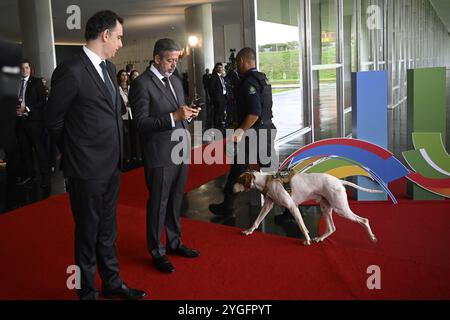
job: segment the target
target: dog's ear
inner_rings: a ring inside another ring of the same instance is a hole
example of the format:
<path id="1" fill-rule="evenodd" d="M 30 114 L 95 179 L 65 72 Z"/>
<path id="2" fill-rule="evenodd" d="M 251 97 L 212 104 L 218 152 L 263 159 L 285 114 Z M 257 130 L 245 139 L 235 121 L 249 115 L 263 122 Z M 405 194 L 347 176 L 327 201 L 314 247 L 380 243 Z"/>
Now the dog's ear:
<path id="1" fill-rule="evenodd" d="M 252 182 L 255 178 L 254 174 L 249 172 L 244 172 L 246 173 L 241 174 L 238 179 L 238 183 L 242 185 L 245 189 L 245 190 L 249 190 L 251 188 L 251 184 Z"/>

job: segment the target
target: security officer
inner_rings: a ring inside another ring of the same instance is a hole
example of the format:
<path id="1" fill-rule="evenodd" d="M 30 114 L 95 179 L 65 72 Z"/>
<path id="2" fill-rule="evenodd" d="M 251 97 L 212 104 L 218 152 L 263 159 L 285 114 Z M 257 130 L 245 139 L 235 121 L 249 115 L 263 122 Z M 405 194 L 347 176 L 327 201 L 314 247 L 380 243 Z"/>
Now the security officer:
<path id="1" fill-rule="evenodd" d="M 237 67 L 241 80 L 238 91 L 237 98 L 237 111 L 239 123 L 239 127 L 235 132 L 231 138 L 234 143 L 240 143 L 248 129 L 254 129 L 258 138 L 257 149 L 258 154 L 256 158 L 260 168 L 269 166 L 272 171 L 275 157 L 274 144 L 276 129 L 272 122 L 272 91 L 271 86 L 265 75 L 256 69 L 256 52 L 251 48 L 243 48 L 236 56 Z M 255 159 L 254 155 L 249 155 L 249 144 L 247 139 L 244 139 L 243 144 L 237 145 L 244 145 L 246 154 L 245 163 L 238 163 L 238 158 L 236 153 L 224 190 L 225 198 L 221 204 L 211 204 L 208 209 L 216 215 L 227 216 L 232 216 L 236 194 L 233 193 L 233 186 L 241 174 L 247 170 L 249 164 L 253 164 L 250 160 Z M 265 136 L 260 134 L 264 131 L 267 135 L 266 143 L 260 143 L 259 139 L 265 139 Z M 264 155 L 271 160 L 268 163 L 259 157 Z M 266 151 L 260 148 L 267 147 Z"/>

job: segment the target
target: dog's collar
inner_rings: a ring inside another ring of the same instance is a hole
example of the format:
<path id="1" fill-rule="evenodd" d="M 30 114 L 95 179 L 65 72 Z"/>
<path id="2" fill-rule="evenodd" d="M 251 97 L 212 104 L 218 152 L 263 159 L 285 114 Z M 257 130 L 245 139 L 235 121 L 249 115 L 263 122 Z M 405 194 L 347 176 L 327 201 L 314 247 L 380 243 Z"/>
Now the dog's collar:
<path id="1" fill-rule="evenodd" d="M 279 172 L 275 173 L 272 175 L 267 175 L 264 187 L 261 193 L 265 196 L 269 190 L 269 184 L 274 180 L 275 180 L 281 183 L 286 190 L 290 193 L 290 182 L 295 173 L 292 169 L 287 172 Z"/>
<path id="2" fill-rule="evenodd" d="M 267 175 L 266 178 L 264 187 L 262 191 L 261 192 L 264 196 L 266 195 L 268 191 L 268 187 L 269 183 L 273 180 L 273 176 L 271 175 Z"/>

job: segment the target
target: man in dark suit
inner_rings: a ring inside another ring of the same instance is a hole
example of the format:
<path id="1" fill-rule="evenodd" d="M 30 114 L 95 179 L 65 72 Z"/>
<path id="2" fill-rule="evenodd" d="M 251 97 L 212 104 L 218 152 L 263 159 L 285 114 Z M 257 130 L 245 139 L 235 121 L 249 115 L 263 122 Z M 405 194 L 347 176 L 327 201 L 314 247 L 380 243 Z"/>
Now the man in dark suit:
<path id="1" fill-rule="evenodd" d="M 223 71 L 224 71 L 222 63 L 216 63 L 213 72 L 211 76 L 210 85 L 210 96 L 213 104 L 214 122 L 214 128 L 219 129 L 223 129 L 222 123 L 224 119 L 224 114 L 226 105 L 227 95 L 227 90 L 225 80 L 223 76 Z"/>
<path id="2" fill-rule="evenodd" d="M 115 66 L 105 59 L 112 58 L 122 46 L 121 40 L 123 33 L 122 24 L 124 20 L 111 11 L 99 11 L 87 21 L 85 34 L 86 44 L 80 54 L 71 59 L 60 64 L 53 73 L 46 117 L 46 121 L 49 132 L 55 137 L 63 156 L 63 163 L 75 226 L 75 260 L 81 271 L 81 288 L 76 290 L 81 299 L 98 299 L 98 293 L 95 287 L 96 263 L 102 280 L 102 292 L 104 297 L 120 297 L 128 299 L 138 299 L 145 296 L 145 292 L 128 287 L 119 276 L 119 264 L 116 252 L 117 225 L 116 214 L 120 180 L 120 171 L 123 161 L 123 146 L 121 108 Z"/>
<path id="3" fill-rule="evenodd" d="M 171 137 L 175 130 L 183 142 L 189 142 L 189 133 L 186 129 L 190 120 L 197 116 L 200 110 L 186 106 L 181 81 L 175 76 L 171 76 L 176 69 L 181 47 L 171 39 L 161 39 L 156 42 L 153 54 L 154 62 L 144 73 L 132 82 L 129 95 L 130 101 L 141 138 L 143 148 L 145 173 L 147 186 L 150 194 L 147 204 L 147 246 L 155 265 L 160 272 L 170 273 L 176 271 L 165 254 L 171 254 L 194 258 L 199 256 L 199 252 L 184 246 L 181 240 L 180 221 L 181 208 L 188 171 L 188 166 L 185 162 L 179 163 L 172 158 L 172 150 L 180 141 L 172 141 Z M 162 228 L 166 225 L 166 249 L 161 242 Z"/>
<path id="4" fill-rule="evenodd" d="M 204 87 L 205 103 L 206 109 L 204 110 L 204 114 L 206 111 L 205 120 L 205 127 L 208 128 L 213 127 L 213 123 L 214 121 L 213 116 L 214 116 L 211 103 L 210 92 L 211 76 L 209 68 L 205 68 L 205 74 L 203 74 L 202 79 L 203 89 Z"/>
<path id="5" fill-rule="evenodd" d="M 41 177 L 41 186 L 45 188 L 49 186 L 49 180 L 50 168 L 48 156 L 43 143 L 44 135 L 43 117 L 42 116 L 46 100 L 46 94 L 42 79 L 35 77 L 31 75 L 31 64 L 28 60 L 24 59 L 21 64 L 21 74 L 22 78 L 19 85 L 18 96 L 18 104 L 16 110 L 17 119 L 16 126 L 17 138 L 21 157 L 23 165 L 20 167 L 19 171 L 23 179 L 18 185 L 24 185 L 29 183 L 34 175 L 33 156 L 33 148 L 36 153 Z"/>

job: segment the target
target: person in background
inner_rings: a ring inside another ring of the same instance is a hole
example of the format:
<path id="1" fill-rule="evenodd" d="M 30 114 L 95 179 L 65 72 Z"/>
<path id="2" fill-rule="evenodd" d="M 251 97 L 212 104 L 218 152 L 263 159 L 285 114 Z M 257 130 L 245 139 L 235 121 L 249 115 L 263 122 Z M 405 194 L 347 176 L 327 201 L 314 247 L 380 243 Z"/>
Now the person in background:
<path id="1" fill-rule="evenodd" d="M 136 121 L 133 119 L 130 124 L 131 125 L 130 130 L 131 147 L 132 161 L 134 161 L 141 166 L 142 162 L 142 150 L 140 142 L 139 134 L 137 128 Z M 130 85 L 137 77 L 139 77 L 140 73 L 136 70 L 132 70 L 130 74 L 129 81 Z M 130 113 L 131 115 L 131 110 Z"/>
<path id="2" fill-rule="evenodd" d="M 234 129 L 238 127 L 239 125 L 237 105 L 237 100 L 239 93 L 240 78 L 237 69 L 236 61 L 234 60 L 229 64 L 225 79 L 226 81 L 228 95 L 227 96 L 227 106 L 228 104 L 227 113 L 227 127 L 230 127 Z"/>
<path id="3" fill-rule="evenodd" d="M 132 70 L 130 73 L 129 80 L 130 78 L 130 83 L 136 79 L 139 75 L 139 72 L 136 70 Z"/>
<path id="4" fill-rule="evenodd" d="M 18 87 L 18 103 L 16 111 L 17 118 L 16 127 L 17 136 L 20 152 L 20 158 L 22 159 L 21 174 L 23 180 L 18 183 L 19 186 L 23 186 L 32 182 L 34 176 L 33 149 L 36 153 L 41 179 L 41 188 L 50 188 L 50 166 L 48 157 L 44 143 L 44 134 L 43 113 L 47 98 L 42 80 L 31 75 L 32 69 L 31 62 L 26 59 L 22 61 L 21 68 L 22 79 Z"/>
<path id="5" fill-rule="evenodd" d="M 131 152 L 132 139 L 131 141 L 130 131 L 132 119 L 131 109 L 129 105 L 128 97 L 129 87 L 129 77 L 126 70 L 121 69 L 117 74 L 117 82 L 119 85 L 119 91 L 122 102 L 122 113 L 123 126 L 124 146 L 124 153 L 125 169 L 128 169 L 132 159 Z"/>
<path id="6" fill-rule="evenodd" d="M 126 68 L 126 72 L 128 76 L 131 76 L 131 71 L 134 70 L 134 65 L 130 63 L 131 64 L 127 64 L 125 70 Z"/>
<path id="7" fill-rule="evenodd" d="M 187 100 L 189 96 L 189 81 L 188 74 L 187 72 L 183 72 L 182 75 L 182 83 L 185 96 L 186 101 Z"/>
<path id="8" fill-rule="evenodd" d="M 51 173 L 55 173 L 56 169 L 56 165 L 58 156 L 58 152 L 56 143 L 53 138 L 52 138 L 48 132 L 48 131 L 44 126 L 44 138 L 43 136 L 44 141 L 43 141 L 46 152 L 49 162 L 50 167 L 50 171 Z M 44 78 L 42 78 L 42 82 L 45 90 L 46 97 L 46 101 L 47 101 L 49 94 L 49 88 L 47 84 L 47 80 Z"/>
<path id="9" fill-rule="evenodd" d="M 213 112 L 214 116 L 213 127 L 220 130 L 224 129 L 223 124 L 224 119 L 225 115 L 227 95 L 227 90 L 224 77 L 224 69 L 222 63 L 216 63 L 211 77 L 210 88 L 210 93 L 211 99 L 213 106 Z"/>
<path id="10" fill-rule="evenodd" d="M 203 111 L 206 111 L 205 120 L 205 124 L 206 128 L 209 128 L 213 126 L 213 116 L 214 116 L 211 103 L 210 94 L 210 90 L 209 90 L 211 83 L 211 76 L 209 68 L 205 68 L 205 74 L 203 74 L 202 78 L 203 90 L 204 88 L 205 103 L 206 109 Z"/>

